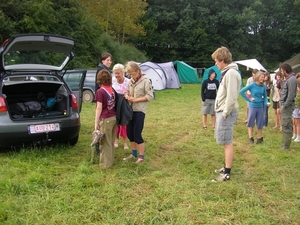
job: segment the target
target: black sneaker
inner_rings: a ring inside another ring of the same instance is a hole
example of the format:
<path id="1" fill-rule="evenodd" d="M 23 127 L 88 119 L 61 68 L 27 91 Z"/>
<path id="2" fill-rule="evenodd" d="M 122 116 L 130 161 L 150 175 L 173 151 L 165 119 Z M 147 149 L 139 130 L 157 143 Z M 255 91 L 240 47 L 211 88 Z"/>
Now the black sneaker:
<path id="1" fill-rule="evenodd" d="M 219 182 L 226 181 L 230 180 L 230 174 L 226 174 L 222 173 L 224 174 L 220 174 L 217 178 L 212 180 L 212 182 Z"/>
<path id="2" fill-rule="evenodd" d="M 254 138 L 252 136 L 250 139 L 249 137 L 249 142 L 250 144 L 254 144 Z"/>
<path id="3" fill-rule="evenodd" d="M 260 144 L 263 143 L 263 137 L 259 138 L 258 137 L 256 144 Z"/>

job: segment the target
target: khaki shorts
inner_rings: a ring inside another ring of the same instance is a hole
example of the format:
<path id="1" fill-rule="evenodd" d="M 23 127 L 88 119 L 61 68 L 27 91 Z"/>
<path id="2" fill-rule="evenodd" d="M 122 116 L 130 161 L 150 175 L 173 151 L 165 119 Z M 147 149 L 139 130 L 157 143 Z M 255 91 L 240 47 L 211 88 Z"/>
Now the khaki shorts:
<path id="1" fill-rule="evenodd" d="M 225 120 L 222 115 L 223 112 L 217 112 L 216 115 L 216 122 L 215 133 L 215 137 L 217 144 L 231 144 L 233 141 L 233 128 L 238 116 L 238 112 L 235 108 L 227 117 Z"/>
<path id="2" fill-rule="evenodd" d="M 202 103 L 202 114 L 207 115 L 207 114 L 214 115 L 215 115 L 215 99 L 207 99 L 203 102 Z"/>

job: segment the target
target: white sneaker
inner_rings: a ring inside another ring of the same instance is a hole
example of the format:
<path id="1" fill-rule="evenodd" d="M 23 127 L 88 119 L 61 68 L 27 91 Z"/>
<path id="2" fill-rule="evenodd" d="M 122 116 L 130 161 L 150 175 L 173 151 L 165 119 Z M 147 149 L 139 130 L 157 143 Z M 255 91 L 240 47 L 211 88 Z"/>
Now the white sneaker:
<path id="1" fill-rule="evenodd" d="M 293 141 L 296 142 L 300 142 L 300 138 L 298 137 Z"/>
<path id="2" fill-rule="evenodd" d="M 292 137 L 292 139 L 296 139 L 297 137 L 297 135 L 295 133 Z"/>

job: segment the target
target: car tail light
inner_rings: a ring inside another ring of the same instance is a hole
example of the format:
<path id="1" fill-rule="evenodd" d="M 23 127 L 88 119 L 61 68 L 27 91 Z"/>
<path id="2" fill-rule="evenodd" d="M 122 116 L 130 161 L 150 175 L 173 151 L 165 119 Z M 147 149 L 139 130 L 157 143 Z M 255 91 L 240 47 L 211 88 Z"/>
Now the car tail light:
<path id="1" fill-rule="evenodd" d="M 76 97 L 73 93 L 71 96 L 72 96 L 72 103 L 71 104 L 72 108 L 73 108 L 77 109 L 79 105 L 78 104 L 77 98 Z"/>
<path id="2" fill-rule="evenodd" d="M 7 107 L 5 101 L 3 97 L 0 97 L 0 112 L 7 112 Z"/>

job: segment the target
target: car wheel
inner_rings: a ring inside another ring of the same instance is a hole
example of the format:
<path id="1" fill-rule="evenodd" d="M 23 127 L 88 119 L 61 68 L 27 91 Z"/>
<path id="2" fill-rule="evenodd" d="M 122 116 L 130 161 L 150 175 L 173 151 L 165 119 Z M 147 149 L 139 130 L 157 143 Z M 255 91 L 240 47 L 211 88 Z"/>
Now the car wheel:
<path id="1" fill-rule="evenodd" d="M 72 146 L 76 145 L 78 141 L 79 137 L 79 135 L 78 135 L 74 138 L 69 140 L 68 143 Z"/>
<path id="2" fill-rule="evenodd" d="M 83 93 L 83 102 L 88 102 L 89 103 L 93 102 L 94 99 L 94 95 L 92 91 L 88 90 L 84 90 Z"/>

